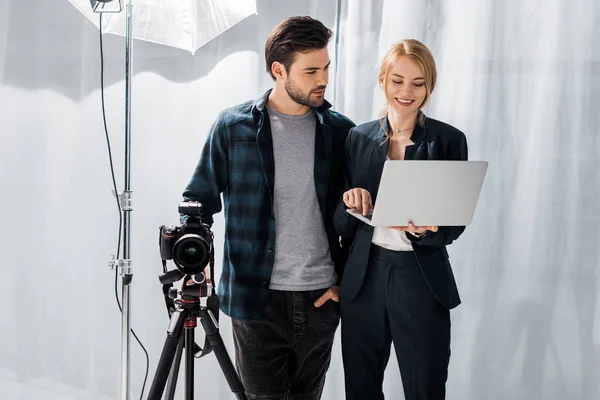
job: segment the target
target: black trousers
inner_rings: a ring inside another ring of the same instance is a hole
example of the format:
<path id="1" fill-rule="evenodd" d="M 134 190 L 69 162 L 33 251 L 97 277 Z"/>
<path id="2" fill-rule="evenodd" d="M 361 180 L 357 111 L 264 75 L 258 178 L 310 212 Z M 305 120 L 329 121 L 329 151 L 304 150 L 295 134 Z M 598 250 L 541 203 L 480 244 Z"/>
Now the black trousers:
<path id="1" fill-rule="evenodd" d="M 450 321 L 449 310 L 445 308 L 435 299 L 424 278 L 413 252 L 390 251 L 372 244 L 366 277 L 361 291 L 353 301 L 341 300 L 341 332 L 346 394 L 346 400 L 373 400 L 384 399 L 382 388 L 385 369 L 389 359 L 391 346 L 393 341 L 400 370 L 406 400 L 437 400 L 444 399 L 450 353 Z"/>
<path id="2" fill-rule="evenodd" d="M 310 291 L 292 292 L 271 290 L 260 320 L 248 320 L 232 319 L 237 369 L 246 391 L 249 400 L 317 400 L 321 397 L 326 375 L 330 362 L 333 340 L 340 318 L 339 304 L 330 300 L 317 309 L 313 304 L 327 289 Z"/>

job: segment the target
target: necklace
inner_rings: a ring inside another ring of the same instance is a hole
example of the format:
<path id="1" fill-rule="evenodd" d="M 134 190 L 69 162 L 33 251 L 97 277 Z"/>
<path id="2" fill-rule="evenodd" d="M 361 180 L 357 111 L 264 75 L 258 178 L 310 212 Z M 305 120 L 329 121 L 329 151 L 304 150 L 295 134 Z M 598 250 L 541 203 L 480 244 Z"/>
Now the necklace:
<path id="1" fill-rule="evenodd" d="M 411 136 L 414 129 L 415 128 L 408 128 L 406 129 L 395 129 L 393 130 L 394 134 L 398 134 L 398 135 L 401 139 L 405 139 Z M 403 132 L 411 132 L 408 134 L 400 134 Z"/>

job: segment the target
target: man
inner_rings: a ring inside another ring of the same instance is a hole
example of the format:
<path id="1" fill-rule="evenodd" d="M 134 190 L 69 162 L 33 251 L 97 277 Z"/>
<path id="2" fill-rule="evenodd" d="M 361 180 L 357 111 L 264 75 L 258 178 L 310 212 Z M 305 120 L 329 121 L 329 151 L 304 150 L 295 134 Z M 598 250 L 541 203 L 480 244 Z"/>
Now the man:
<path id="1" fill-rule="evenodd" d="M 344 178 L 342 160 L 347 133 L 354 125 L 349 119 L 331 110 L 324 98 L 330 63 L 327 47 L 332 33 L 322 23 L 309 17 L 293 17 L 283 21 L 270 34 L 265 47 L 266 68 L 274 81 L 274 87 L 260 98 L 223 111 L 214 123 L 195 172 L 183 195 L 185 200 L 202 202 L 203 222 L 213 224 L 213 215 L 222 209 L 220 194 L 223 193 L 226 223 L 222 274 L 219 286 L 221 310 L 232 318 L 237 368 L 249 399 L 320 399 L 329 362 L 334 335 L 339 323 L 338 286 L 347 254 L 347 244 L 342 245 L 333 227 L 333 211 L 342 194 Z"/>

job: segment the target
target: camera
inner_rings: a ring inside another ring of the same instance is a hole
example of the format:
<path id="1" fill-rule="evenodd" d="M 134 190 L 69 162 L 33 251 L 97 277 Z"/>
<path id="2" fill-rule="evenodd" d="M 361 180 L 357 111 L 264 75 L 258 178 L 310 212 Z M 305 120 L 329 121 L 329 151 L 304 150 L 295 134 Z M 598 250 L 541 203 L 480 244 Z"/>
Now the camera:
<path id="1" fill-rule="evenodd" d="M 184 274 L 192 275 L 201 274 L 213 256 L 213 235 L 208 225 L 203 223 L 200 218 L 202 214 L 202 205 L 197 202 L 184 202 L 179 205 L 179 211 L 185 218 L 181 225 L 173 226 L 160 226 L 159 243 L 160 254 L 163 261 L 172 259 L 177 268 Z"/>

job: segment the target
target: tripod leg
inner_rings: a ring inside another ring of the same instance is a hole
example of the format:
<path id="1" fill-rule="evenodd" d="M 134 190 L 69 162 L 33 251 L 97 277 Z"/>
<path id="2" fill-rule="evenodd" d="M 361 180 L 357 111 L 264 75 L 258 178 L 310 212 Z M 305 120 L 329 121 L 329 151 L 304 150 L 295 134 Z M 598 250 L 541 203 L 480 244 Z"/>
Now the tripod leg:
<path id="1" fill-rule="evenodd" d="M 201 309 L 199 312 L 199 316 L 207 338 L 213 350 L 231 390 L 239 400 L 246 400 L 245 390 L 228 354 L 214 318 L 211 312 L 206 309 Z"/>
<path id="2" fill-rule="evenodd" d="M 187 311 L 183 310 L 176 310 L 172 315 L 164 346 L 161 355 L 148 396 L 148 400 L 161 400 L 161 399 L 165 386 L 181 336 L 185 319 L 187 315 Z"/>
<path id="3" fill-rule="evenodd" d="M 166 400 L 172 400 L 174 399 L 177 382 L 181 361 L 183 350 L 183 340 L 180 339 L 176 351 L 170 374 L 167 382 L 165 391 L 166 397 L 165 395 Z"/>
<path id="4" fill-rule="evenodd" d="M 185 384 L 186 389 L 185 392 L 185 400 L 194 400 L 194 344 L 194 331 L 197 325 L 196 319 L 197 319 L 195 312 L 191 311 L 188 319 L 186 319 L 184 326 L 185 348 L 186 349 L 185 356 L 185 365 L 186 369 Z"/>

